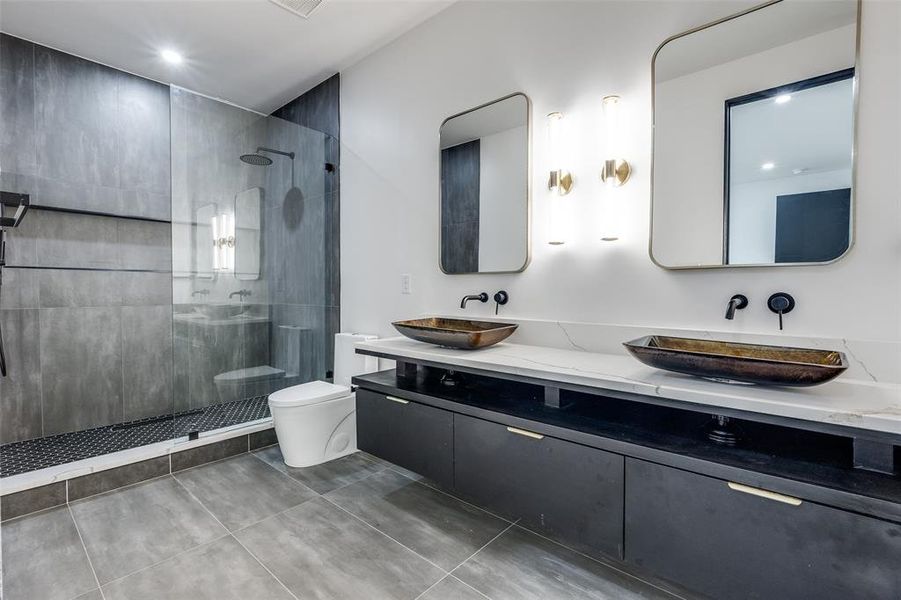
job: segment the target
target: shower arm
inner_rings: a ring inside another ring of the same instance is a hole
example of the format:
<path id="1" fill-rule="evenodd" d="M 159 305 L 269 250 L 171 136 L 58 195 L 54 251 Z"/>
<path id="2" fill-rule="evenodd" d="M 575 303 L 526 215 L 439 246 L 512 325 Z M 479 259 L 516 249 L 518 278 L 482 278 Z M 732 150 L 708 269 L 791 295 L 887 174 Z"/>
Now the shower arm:
<path id="1" fill-rule="evenodd" d="M 271 148 L 263 147 L 258 147 L 256 152 L 263 152 L 285 156 L 291 158 L 292 160 L 296 157 L 294 152 L 286 152 Z"/>

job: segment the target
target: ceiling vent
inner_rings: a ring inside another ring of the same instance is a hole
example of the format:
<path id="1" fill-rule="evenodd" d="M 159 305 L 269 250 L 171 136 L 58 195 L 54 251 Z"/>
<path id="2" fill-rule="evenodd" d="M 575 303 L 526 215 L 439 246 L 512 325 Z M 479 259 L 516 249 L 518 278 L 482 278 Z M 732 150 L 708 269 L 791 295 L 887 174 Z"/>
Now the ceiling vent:
<path id="1" fill-rule="evenodd" d="M 321 5 L 324 0 L 269 0 L 273 3 L 293 13 L 306 19 Z"/>

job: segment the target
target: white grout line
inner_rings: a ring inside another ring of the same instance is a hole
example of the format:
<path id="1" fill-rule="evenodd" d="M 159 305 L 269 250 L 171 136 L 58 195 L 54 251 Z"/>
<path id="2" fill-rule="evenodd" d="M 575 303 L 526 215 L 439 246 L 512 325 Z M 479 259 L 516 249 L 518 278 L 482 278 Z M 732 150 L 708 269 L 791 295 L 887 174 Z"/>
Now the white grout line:
<path id="1" fill-rule="evenodd" d="M 91 558 L 84 541 L 77 522 L 71 509 L 67 503 L 66 508 L 67 512 L 76 530 L 80 542 L 84 551 L 96 583 L 101 596 L 101 600 L 105 600 L 105 596 L 104 594 Z"/>
<path id="2" fill-rule="evenodd" d="M 377 532 L 381 535 L 393 541 L 402 547 L 406 549 L 438 569 L 446 575 L 450 573 L 447 570 L 441 567 L 391 536 L 372 525 L 339 505 L 326 496 L 320 496 L 321 499 L 331 504 L 343 512 Z"/>
<path id="3" fill-rule="evenodd" d="M 446 574 L 437 581 L 413 599 L 415 600 L 419 600 L 426 594 L 450 576 L 450 574 Z"/>
<path id="4" fill-rule="evenodd" d="M 183 555 L 203 547 L 218 542 L 230 536 L 227 532 L 219 537 L 209 541 L 180 551 L 170 556 L 164 558 L 149 565 L 142 567 L 118 577 L 106 583 L 104 586 L 108 586 L 111 584 L 127 578 L 144 571 L 152 569 L 160 565 L 173 560 Z"/>
<path id="5" fill-rule="evenodd" d="M 620 567 L 610 562 L 596 558 L 585 553 L 532 530 L 517 524 L 513 523 L 520 529 L 528 533 L 532 534 L 553 544 L 575 553 L 594 562 L 628 577 L 654 588 L 667 594 L 678 600 L 690 600 L 670 590 L 627 571 Z"/>
<path id="6" fill-rule="evenodd" d="M 508 531 L 517 524 L 515 522 L 511 523 L 501 531 L 493 537 L 486 543 L 461 562 L 455 567 L 450 572 L 451 574 L 458 569 L 467 562 Z"/>
<path id="7" fill-rule="evenodd" d="M 282 586 L 289 595 L 296 600 L 300 600 L 272 571 L 235 536 L 231 532 L 206 506 L 202 501 L 198 498 L 181 482 L 175 477 L 176 482 L 185 490 L 187 494 L 191 497 L 222 527 L 227 531 L 229 536 L 233 539 L 261 566 L 278 584 Z"/>

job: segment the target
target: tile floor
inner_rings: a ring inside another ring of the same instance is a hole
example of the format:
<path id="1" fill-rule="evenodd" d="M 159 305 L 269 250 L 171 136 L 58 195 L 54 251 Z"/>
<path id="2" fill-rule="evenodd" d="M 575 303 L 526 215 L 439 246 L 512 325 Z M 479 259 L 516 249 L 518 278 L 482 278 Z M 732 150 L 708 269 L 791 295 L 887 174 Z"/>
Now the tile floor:
<path id="1" fill-rule="evenodd" d="M 2 527 L 3 600 L 273 600 L 342 599 L 357 600 L 441 600 L 674 599 L 670 594 L 541 537 L 435 489 L 400 468 L 361 453 L 308 469 L 285 468 L 277 447 L 270 447 L 8 521 Z"/>

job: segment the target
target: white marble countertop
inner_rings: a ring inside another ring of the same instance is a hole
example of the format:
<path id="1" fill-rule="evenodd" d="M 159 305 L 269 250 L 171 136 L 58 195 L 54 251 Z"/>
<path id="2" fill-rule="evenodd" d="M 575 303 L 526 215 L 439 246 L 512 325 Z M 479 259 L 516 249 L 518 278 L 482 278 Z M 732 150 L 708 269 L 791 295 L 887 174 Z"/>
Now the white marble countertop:
<path id="1" fill-rule="evenodd" d="M 385 355 L 529 377 L 544 380 L 659 397 L 713 407 L 720 407 L 890 433 L 901 435 L 901 385 L 840 378 L 819 386 L 803 388 L 784 388 L 725 384 L 655 369 L 644 365 L 627 354 L 619 355 L 509 343 L 502 343 L 482 350 L 468 351 L 443 348 L 401 337 L 358 342 L 355 348 Z"/>

